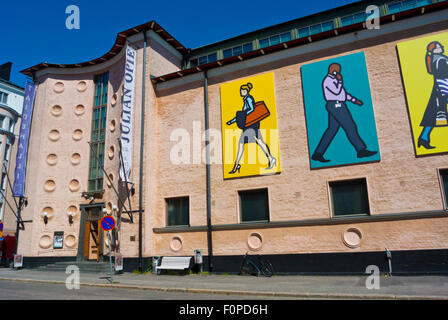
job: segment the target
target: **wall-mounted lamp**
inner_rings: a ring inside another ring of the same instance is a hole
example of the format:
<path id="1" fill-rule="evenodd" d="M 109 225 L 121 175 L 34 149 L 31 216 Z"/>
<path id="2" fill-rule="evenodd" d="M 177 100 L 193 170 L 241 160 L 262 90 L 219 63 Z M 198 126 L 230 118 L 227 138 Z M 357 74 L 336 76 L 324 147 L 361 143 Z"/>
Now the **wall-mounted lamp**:
<path id="1" fill-rule="evenodd" d="M 117 211 L 117 205 L 114 204 L 112 207 L 112 208 L 114 212 Z"/>
<path id="2" fill-rule="evenodd" d="M 70 211 L 67 212 L 69 223 L 71 226 L 73 223 L 73 213 Z"/>
<path id="3" fill-rule="evenodd" d="M 105 208 L 102 209 L 103 214 L 107 214 L 107 209 Z"/>
<path id="4" fill-rule="evenodd" d="M 43 216 L 44 224 L 47 225 L 48 221 L 48 214 L 45 210 L 45 212 L 43 212 Z"/>

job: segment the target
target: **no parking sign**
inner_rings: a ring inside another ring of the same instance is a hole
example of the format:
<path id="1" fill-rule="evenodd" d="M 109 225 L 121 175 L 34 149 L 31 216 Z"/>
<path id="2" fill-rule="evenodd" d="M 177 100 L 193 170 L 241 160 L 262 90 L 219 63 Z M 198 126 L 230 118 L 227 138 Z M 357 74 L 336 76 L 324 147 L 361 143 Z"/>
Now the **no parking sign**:
<path id="1" fill-rule="evenodd" d="M 108 231 L 112 230 L 115 226 L 116 223 L 114 218 L 111 216 L 106 216 L 101 219 L 100 225 L 103 230 L 104 231 Z"/>

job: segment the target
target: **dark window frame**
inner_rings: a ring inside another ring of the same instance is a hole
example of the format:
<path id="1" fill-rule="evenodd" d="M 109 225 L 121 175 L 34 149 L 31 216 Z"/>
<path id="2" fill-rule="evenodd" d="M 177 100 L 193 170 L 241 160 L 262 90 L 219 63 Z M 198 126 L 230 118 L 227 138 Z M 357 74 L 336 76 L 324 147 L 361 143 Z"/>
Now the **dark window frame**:
<path id="1" fill-rule="evenodd" d="M 448 210 L 448 168 L 441 168 L 439 169 L 438 170 L 438 174 L 440 182 L 440 185 L 444 207 L 445 210 Z M 444 172 L 446 175 L 446 184 L 445 186 L 444 177 Z"/>
<path id="2" fill-rule="evenodd" d="M 165 223 L 166 227 L 170 228 L 183 227 L 190 227 L 190 196 L 186 195 L 187 196 L 183 196 L 169 197 L 164 199 L 165 207 Z M 177 200 L 184 200 L 186 199 L 188 207 L 187 212 L 187 217 L 188 223 L 186 224 L 170 224 L 169 214 L 168 209 L 168 202 L 170 201 Z"/>
<path id="3" fill-rule="evenodd" d="M 368 189 L 368 182 L 366 177 L 362 177 L 358 178 L 352 178 L 340 180 L 336 180 L 328 181 L 328 187 L 330 200 L 331 210 L 331 216 L 334 218 L 339 218 L 359 216 L 370 216 L 371 214 L 370 201 Z M 334 187 L 337 185 L 346 185 L 352 183 L 356 183 L 358 182 L 363 182 L 365 189 L 365 195 L 364 193 L 366 203 L 364 204 L 367 211 L 359 213 L 335 213 L 335 202 Z"/>
<path id="4" fill-rule="evenodd" d="M 242 190 L 238 190 L 237 195 L 238 193 L 238 198 L 239 218 L 239 222 L 240 224 L 261 223 L 266 223 L 270 222 L 271 217 L 270 216 L 270 203 L 269 192 L 269 188 L 265 187 L 266 188 L 248 189 Z M 260 192 L 263 191 L 266 193 L 267 219 L 259 220 L 249 220 L 245 221 L 243 218 L 243 213 L 242 200 L 241 195 L 243 194 L 247 194 Z"/>
<path id="5" fill-rule="evenodd" d="M 99 191 L 103 190 L 104 182 L 102 167 L 104 165 L 105 155 L 105 146 L 107 119 L 108 90 L 109 80 L 109 73 L 108 71 L 94 76 L 94 81 L 95 85 L 94 88 L 93 107 L 91 127 L 91 134 L 90 141 L 91 145 L 90 154 L 88 180 L 88 191 Z M 101 85 L 100 92 L 97 92 L 99 83 Z M 101 162 L 98 165 L 97 156 Z M 98 117 L 95 116 L 98 112 Z"/>

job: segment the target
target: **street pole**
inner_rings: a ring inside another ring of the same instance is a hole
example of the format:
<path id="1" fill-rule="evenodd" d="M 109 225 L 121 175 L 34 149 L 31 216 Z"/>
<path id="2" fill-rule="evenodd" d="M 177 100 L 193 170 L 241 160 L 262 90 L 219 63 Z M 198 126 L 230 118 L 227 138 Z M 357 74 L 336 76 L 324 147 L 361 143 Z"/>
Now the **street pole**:
<path id="1" fill-rule="evenodd" d="M 110 272 L 110 283 L 113 283 L 113 275 L 112 258 L 112 254 L 111 256 L 112 250 L 112 238 L 111 233 L 113 229 L 109 231 L 108 230 L 109 244 L 109 248 Z"/>

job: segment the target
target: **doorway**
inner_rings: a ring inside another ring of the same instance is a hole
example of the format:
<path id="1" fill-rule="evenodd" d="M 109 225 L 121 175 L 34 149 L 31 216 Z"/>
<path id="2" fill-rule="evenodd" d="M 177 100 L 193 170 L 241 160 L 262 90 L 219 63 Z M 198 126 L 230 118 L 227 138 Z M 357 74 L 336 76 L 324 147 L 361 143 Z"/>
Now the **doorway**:
<path id="1" fill-rule="evenodd" d="M 79 242 L 77 260 L 84 261 L 94 261 L 99 262 L 102 258 L 102 246 L 103 242 L 102 231 L 100 227 L 100 222 L 102 215 L 102 209 L 105 204 L 94 204 L 92 205 L 81 205 L 81 210 L 82 214 L 80 224 Z"/>

